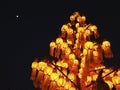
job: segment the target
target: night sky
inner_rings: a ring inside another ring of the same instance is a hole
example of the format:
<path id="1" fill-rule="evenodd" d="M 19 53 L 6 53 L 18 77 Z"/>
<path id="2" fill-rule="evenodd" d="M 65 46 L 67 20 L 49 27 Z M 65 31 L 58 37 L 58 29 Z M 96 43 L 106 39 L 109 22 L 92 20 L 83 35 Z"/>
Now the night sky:
<path id="1" fill-rule="evenodd" d="M 97 26 L 102 38 L 105 38 L 111 42 L 111 48 L 114 54 L 114 58 L 111 60 L 105 60 L 105 65 L 110 66 L 120 65 L 120 13 L 119 15 L 120 9 L 119 11 L 120 6 L 118 2 L 106 0 L 110 2 L 104 2 L 100 0 L 82 0 L 49 0 L 18 0 L 12 1 L 14 0 L 8 0 L 10 1 L 3 0 L 3 2 L 0 1 L 0 53 L 1 51 L 0 58 L 1 62 L 0 65 L 1 69 L 0 80 L 1 84 L 0 85 L 0 90 L 36 90 L 33 85 L 32 81 L 30 80 L 31 68 L 31 64 L 34 59 L 37 58 L 41 59 L 47 56 L 48 56 L 49 48 L 49 44 L 51 41 L 56 39 L 56 38 L 60 33 L 61 26 L 67 22 L 69 22 L 69 17 L 73 12 L 78 11 L 79 11 L 81 15 L 85 15 L 87 19 L 87 23 L 91 23 L 96 25 Z"/>

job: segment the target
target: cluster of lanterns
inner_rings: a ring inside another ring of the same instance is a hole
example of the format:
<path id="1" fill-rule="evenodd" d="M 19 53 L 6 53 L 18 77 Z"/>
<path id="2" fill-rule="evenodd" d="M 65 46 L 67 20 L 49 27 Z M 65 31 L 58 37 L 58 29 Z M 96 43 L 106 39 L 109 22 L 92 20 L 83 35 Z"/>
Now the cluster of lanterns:
<path id="1" fill-rule="evenodd" d="M 32 80 L 35 88 L 39 88 L 42 90 L 92 90 L 93 84 L 92 86 L 91 82 L 96 81 L 97 77 L 98 79 L 99 72 L 102 68 L 103 70 L 102 76 L 105 83 L 109 86 L 109 90 L 111 90 L 115 86 L 116 90 L 120 90 L 120 69 L 115 70 L 112 68 L 106 68 L 104 65 L 104 58 L 113 58 L 113 54 L 111 49 L 111 45 L 109 41 L 107 40 L 103 40 L 102 42 L 98 42 L 98 38 L 100 37 L 97 26 L 92 24 L 88 24 L 84 21 L 86 21 L 86 17 L 78 12 L 74 12 L 70 17 L 70 21 L 62 26 L 60 35 L 54 40 L 50 42 L 49 52 L 50 58 L 44 58 L 43 60 L 39 60 L 35 59 L 32 63 L 31 67 L 32 69 L 30 80 Z M 86 87 L 90 84 L 91 84 L 89 87 Z"/>

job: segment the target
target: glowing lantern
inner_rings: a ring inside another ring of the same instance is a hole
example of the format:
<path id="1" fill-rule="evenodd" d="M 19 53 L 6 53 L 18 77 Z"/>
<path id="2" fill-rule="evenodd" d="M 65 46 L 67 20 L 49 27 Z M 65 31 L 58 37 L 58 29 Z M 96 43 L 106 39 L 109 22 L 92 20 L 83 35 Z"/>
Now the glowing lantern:
<path id="1" fill-rule="evenodd" d="M 74 81 L 75 80 L 75 76 L 74 73 L 70 73 L 69 72 L 68 77 L 71 81 Z"/>
<path id="2" fill-rule="evenodd" d="M 59 37 L 59 38 L 56 39 L 56 44 L 62 44 L 63 43 L 63 39 Z"/>
<path id="3" fill-rule="evenodd" d="M 85 64 L 86 63 L 81 63 L 80 66 L 82 68 L 84 68 Z"/>
<path id="4" fill-rule="evenodd" d="M 96 80 L 98 76 L 98 74 L 94 74 L 92 77 L 92 80 L 95 81 L 96 81 Z"/>
<path id="5" fill-rule="evenodd" d="M 63 64 L 62 62 L 62 67 L 64 68 L 68 68 L 68 63 L 64 62 Z"/>
<path id="6" fill-rule="evenodd" d="M 94 62 L 93 59 L 93 42 L 88 41 L 86 42 L 84 47 L 85 47 L 86 50 L 87 48 L 87 53 L 86 58 L 88 62 L 93 63 Z"/>
<path id="7" fill-rule="evenodd" d="M 71 22 L 75 21 L 75 16 L 73 15 L 70 16 L 70 20 Z"/>
<path id="8" fill-rule="evenodd" d="M 79 27 L 79 23 L 76 23 L 75 26 L 77 29 Z"/>
<path id="9" fill-rule="evenodd" d="M 66 82 L 67 81 L 63 78 L 59 78 L 57 81 L 58 86 L 64 86 Z"/>
<path id="10" fill-rule="evenodd" d="M 94 33 L 95 38 L 98 38 L 99 36 L 99 34 L 97 30 L 98 29 L 96 25 L 91 25 L 87 28 L 90 30 Z"/>
<path id="11" fill-rule="evenodd" d="M 90 30 L 85 30 L 84 37 L 85 40 L 90 40 L 90 36 L 91 34 Z"/>
<path id="12" fill-rule="evenodd" d="M 44 75 L 44 78 L 42 82 L 40 83 L 42 84 L 41 87 L 42 90 L 48 90 L 49 88 L 49 84 L 51 80 L 50 81 L 50 76 L 48 75 Z"/>
<path id="13" fill-rule="evenodd" d="M 78 27 L 77 30 L 77 32 L 81 34 L 82 33 L 84 32 L 84 28 L 82 27 Z"/>
<path id="14" fill-rule="evenodd" d="M 120 90 L 120 77 L 118 76 L 114 76 L 112 79 L 112 81 L 115 86 L 116 90 Z"/>
<path id="15" fill-rule="evenodd" d="M 32 62 L 31 69 L 32 67 L 32 71 L 30 79 L 33 80 L 35 80 L 37 67 L 38 66 L 38 62 L 37 61 L 33 61 L 35 62 Z"/>
<path id="16" fill-rule="evenodd" d="M 55 52 L 55 57 L 59 59 L 60 58 L 61 46 L 63 42 L 63 39 L 59 37 L 59 38 L 56 39 L 56 46 L 57 44 Z"/>
<path id="17" fill-rule="evenodd" d="M 87 41 L 85 44 L 85 49 L 89 50 L 87 49 L 93 49 L 93 42 Z"/>
<path id="18" fill-rule="evenodd" d="M 55 81 L 51 81 L 49 86 L 49 90 L 56 90 L 58 87 L 57 82 Z"/>
<path id="19" fill-rule="evenodd" d="M 53 56 L 54 56 L 56 45 L 56 43 L 54 42 L 50 42 L 50 55 Z"/>
<path id="20" fill-rule="evenodd" d="M 64 88 L 68 90 L 71 88 L 71 82 L 69 81 L 68 80 L 65 84 Z"/>
<path id="21" fill-rule="evenodd" d="M 66 48 L 65 55 L 69 55 L 71 53 L 71 49 L 70 48 Z"/>
<path id="22" fill-rule="evenodd" d="M 43 72 L 47 66 L 47 63 L 43 61 L 41 61 L 38 63 L 38 66 Z"/>
<path id="23" fill-rule="evenodd" d="M 68 25 L 63 25 L 61 28 L 61 36 L 62 38 L 66 38 L 67 31 L 68 27 Z"/>
<path id="24" fill-rule="evenodd" d="M 52 73 L 50 76 L 51 80 L 56 81 L 59 79 L 59 75 L 56 73 Z"/>
<path id="25" fill-rule="evenodd" d="M 112 79 L 113 84 L 115 85 L 120 84 L 120 77 L 118 76 L 114 76 Z"/>
<path id="26" fill-rule="evenodd" d="M 107 58 L 112 58 L 113 56 L 113 54 L 110 47 L 111 45 L 109 41 L 103 41 L 102 46 L 102 48 L 104 52 L 104 56 Z"/>
<path id="27" fill-rule="evenodd" d="M 70 87 L 70 89 L 68 90 L 76 90 L 76 88 L 74 87 Z"/>
<path id="28" fill-rule="evenodd" d="M 112 90 L 113 86 L 113 85 L 112 81 L 108 80 L 105 80 L 105 81 L 108 85 L 110 89 L 111 90 Z"/>
<path id="29" fill-rule="evenodd" d="M 41 89 L 42 84 L 41 83 L 43 82 L 44 76 L 44 72 L 40 70 L 39 70 L 35 79 L 33 83 L 35 88 L 36 88 L 40 87 Z"/>
<path id="30" fill-rule="evenodd" d="M 87 49 L 83 49 L 83 55 L 87 55 L 88 52 Z"/>
<path id="31" fill-rule="evenodd" d="M 61 54 L 61 58 L 65 58 L 66 53 L 68 55 L 71 51 L 71 49 L 69 48 L 67 43 L 65 42 L 63 42 L 61 46 L 62 53 Z M 66 52 L 68 51 L 68 53 Z M 69 49 L 70 50 L 68 50 L 68 49 Z"/>
<path id="32" fill-rule="evenodd" d="M 91 76 L 87 76 L 86 86 L 91 83 L 92 79 L 92 77 Z"/>
<path id="33" fill-rule="evenodd" d="M 77 20 L 80 24 L 82 21 L 82 20 L 81 16 L 79 16 L 78 15 Z"/>
<path id="34" fill-rule="evenodd" d="M 75 43 L 74 42 L 73 29 L 71 28 L 70 27 L 67 31 L 67 36 L 66 40 L 67 38 L 67 43 L 71 45 Z"/>
<path id="35" fill-rule="evenodd" d="M 44 71 L 44 74 L 52 75 L 50 74 L 53 72 L 53 68 L 49 66 L 47 66 Z"/>
<path id="36" fill-rule="evenodd" d="M 69 55 L 69 59 L 74 60 L 75 58 L 75 53 L 74 55 L 73 53 Z"/>

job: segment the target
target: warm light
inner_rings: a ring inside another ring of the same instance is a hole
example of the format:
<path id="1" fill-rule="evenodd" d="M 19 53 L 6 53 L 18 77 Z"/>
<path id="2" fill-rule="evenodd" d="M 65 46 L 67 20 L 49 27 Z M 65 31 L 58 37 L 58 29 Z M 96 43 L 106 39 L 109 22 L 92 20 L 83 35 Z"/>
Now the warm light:
<path id="1" fill-rule="evenodd" d="M 75 77 L 76 76 L 72 73 L 70 73 L 69 75 L 68 73 L 68 78 L 72 81 L 74 81 Z"/>
<path id="2" fill-rule="evenodd" d="M 64 24 L 63 24 L 61 28 L 61 32 L 56 39 L 52 40 L 49 44 L 49 56 L 42 60 L 42 58 L 38 63 L 38 60 L 34 60 L 31 65 L 32 72 L 31 73 L 30 80 L 32 80 L 35 88 L 40 88 L 40 90 L 93 90 L 92 86 L 95 86 L 92 84 L 91 86 L 91 82 L 96 82 L 99 84 L 94 87 L 99 87 L 100 78 L 103 82 L 103 80 L 107 83 L 110 88 L 110 90 L 112 90 L 113 86 L 115 86 L 116 90 L 120 90 L 120 68 L 118 69 L 114 69 L 114 67 L 108 68 L 104 65 L 104 58 L 113 58 L 113 54 L 111 48 L 111 44 L 108 40 L 104 40 L 101 44 L 101 38 L 97 38 L 100 36 L 98 31 L 98 27 L 97 26 L 90 23 L 90 24 L 85 22 L 87 18 L 83 15 L 82 17 L 79 12 L 75 12 L 69 17 L 70 21 Z M 103 74 L 99 74 L 99 73 L 101 69 L 103 70 Z M 105 88 L 101 86 L 103 84 L 100 84 L 101 88 Z M 101 75 L 101 77 L 97 77 Z"/>
<path id="3" fill-rule="evenodd" d="M 113 87 L 113 85 L 112 81 L 108 80 L 104 81 L 107 83 L 110 89 L 114 88 Z"/>
<path id="4" fill-rule="evenodd" d="M 57 81 L 58 86 L 64 86 L 66 82 L 67 81 L 63 78 L 59 78 Z"/>
<path id="5" fill-rule="evenodd" d="M 98 52 L 97 51 L 93 51 L 93 56 L 98 56 Z"/>
<path id="6" fill-rule="evenodd" d="M 38 65 L 38 63 L 39 62 L 36 61 L 32 62 L 32 63 L 31 67 L 36 69 Z"/>
<path id="7" fill-rule="evenodd" d="M 51 75 L 52 71 L 53 73 L 53 68 L 49 66 L 45 68 L 44 73 L 45 74 Z"/>
<path id="8" fill-rule="evenodd" d="M 62 67 L 64 68 L 68 68 L 68 63 L 64 62 L 63 64 L 62 62 Z"/>
<path id="9" fill-rule="evenodd" d="M 56 41 L 57 44 L 62 44 L 63 43 L 63 39 L 61 38 L 57 38 Z"/>
<path id="10" fill-rule="evenodd" d="M 38 68 L 42 70 L 45 70 L 46 66 L 47 68 L 47 63 L 42 61 L 41 60 L 38 64 Z"/>
<path id="11" fill-rule="evenodd" d="M 85 43 L 85 49 L 93 49 L 93 42 L 88 41 L 88 42 Z"/>
<path id="12" fill-rule="evenodd" d="M 113 84 L 115 85 L 120 84 L 120 77 L 118 76 L 114 76 L 112 79 Z"/>
<path id="13" fill-rule="evenodd" d="M 102 46 L 103 44 L 103 48 L 106 47 L 110 47 L 111 46 L 109 41 L 103 41 Z"/>
<path id="14" fill-rule="evenodd" d="M 74 60 L 75 59 L 75 55 L 74 54 L 70 54 L 69 57 L 69 59 Z"/>
<path id="15" fill-rule="evenodd" d="M 50 76 L 51 80 L 53 80 L 57 81 L 59 79 L 59 75 L 56 73 L 52 73 Z"/>
<path id="16" fill-rule="evenodd" d="M 82 27 L 78 27 L 77 30 L 78 33 L 83 32 L 84 32 L 84 28 Z"/>
<path id="17" fill-rule="evenodd" d="M 120 68 L 117 72 L 117 75 L 120 76 Z"/>
<path id="18" fill-rule="evenodd" d="M 68 81 L 66 82 L 64 87 L 66 87 L 64 88 L 69 90 L 70 86 L 71 88 L 71 83 L 72 82 Z"/>

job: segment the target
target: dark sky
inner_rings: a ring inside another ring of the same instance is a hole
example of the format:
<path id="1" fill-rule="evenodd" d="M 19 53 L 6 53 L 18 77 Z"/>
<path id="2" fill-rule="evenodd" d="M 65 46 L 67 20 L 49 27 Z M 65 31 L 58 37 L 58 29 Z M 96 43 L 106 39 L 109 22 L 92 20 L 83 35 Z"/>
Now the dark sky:
<path id="1" fill-rule="evenodd" d="M 119 30 L 120 24 L 120 13 L 119 15 L 120 9 L 119 11 L 120 6 L 119 3 L 114 0 L 112 1 L 106 2 L 99 0 L 82 0 L 53 0 L 55 1 L 49 0 L 18 0 L 12 1 L 14 0 L 8 0 L 10 1 L 3 0 L 3 2 L 0 1 L 0 48 L 1 56 L 0 60 L 1 60 L 0 66 L 1 66 L 0 82 L 1 82 L 0 86 L 0 90 L 36 90 L 33 86 L 32 81 L 30 81 L 31 68 L 31 64 L 34 59 L 37 58 L 43 59 L 42 58 L 48 55 L 49 45 L 50 41 L 55 40 L 58 35 L 60 34 L 60 29 L 62 25 L 69 21 L 69 17 L 73 12 L 78 11 L 82 14 L 80 15 L 85 15 L 87 19 L 87 22 L 90 23 L 94 24 L 98 27 L 99 31 L 102 35 L 103 38 L 107 38 L 111 43 L 111 47 L 113 51 L 114 55 L 114 59 L 105 61 L 106 65 L 110 65 L 112 66 L 119 65 L 120 63 L 120 28 Z M 17 19 L 16 15 L 20 16 Z"/>

